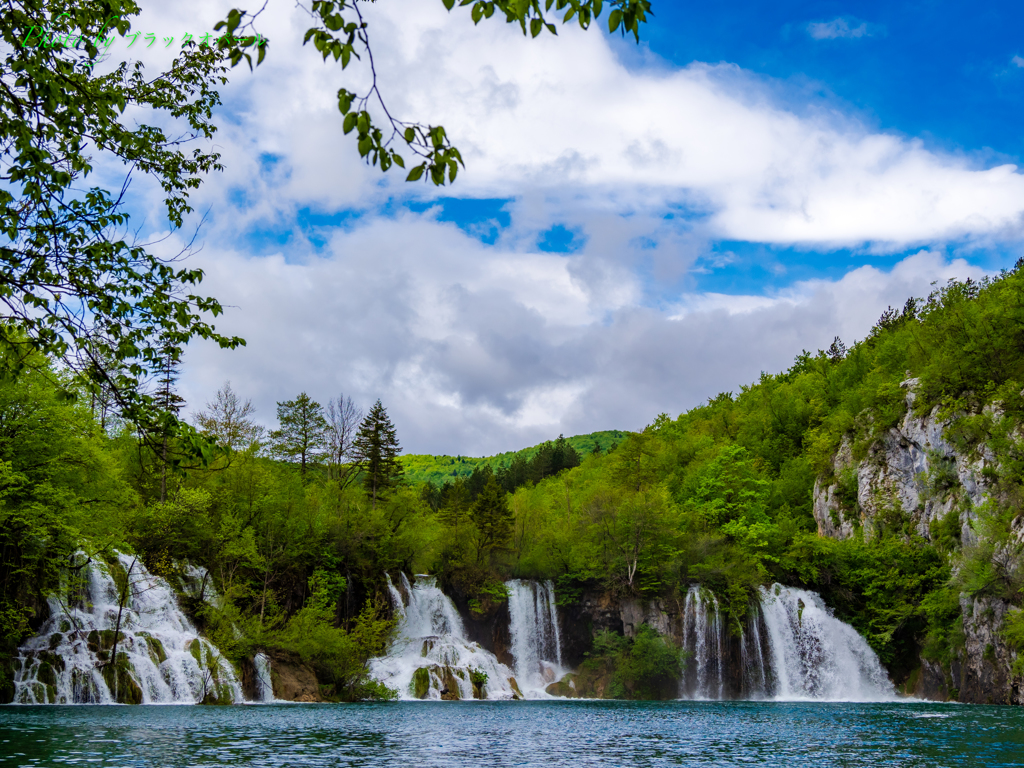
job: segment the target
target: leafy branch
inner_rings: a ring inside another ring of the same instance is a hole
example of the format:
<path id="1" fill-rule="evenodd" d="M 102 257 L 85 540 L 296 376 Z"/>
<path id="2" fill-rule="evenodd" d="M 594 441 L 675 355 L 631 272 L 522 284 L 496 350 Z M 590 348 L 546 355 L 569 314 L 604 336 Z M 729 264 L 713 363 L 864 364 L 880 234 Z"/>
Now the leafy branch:
<path id="1" fill-rule="evenodd" d="M 408 170 L 406 181 L 428 180 L 438 186 L 454 182 L 460 166 L 465 167 L 461 152 L 451 143 L 444 126 L 401 120 L 392 114 L 378 86 L 378 75 L 373 56 L 368 26 L 360 8 L 360 0 L 315 0 L 308 10 L 315 23 L 305 33 L 303 44 L 311 42 L 325 61 L 332 57 L 345 71 L 354 60 L 364 62 L 370 69 L 371 84 L 364 94 L 341 88 L 338 92 L 338 108 L 344 117 L 343 130 L 346 135 L 353 133 L 360 156 L 370 165 L 379 166 L 384 173 L 394 166 L 406 169 L 406 159 L 395 146 L 411 153 L 419 162 Z M 559 13 L 563 25 L 575 20 L 585 30 L 609 7 L 608 28 L 610 32 L 632 33 L 639 42 L 639 27 L 651 14 L 649 0 L 543 0 L 441 0 L 447 9 L 469 6 L 474 25 L 501 12 L 507 23 L 518 23 L 524 33 L 536 38 L 544 29 L 557 35 L 557 29 L 546 14 Z M 227 30 L 228 41 L 236 30 L 246 28 L 242 23 L 248 13 L 235 9 L 214 28 Z M 245 58 L 252 68 L 252 58 L 240 48 L 224 41 L 223 45 L 233 67 Z M 383 113 L 383 125 L 377 124 L 370 112 L 370 107 Z M 266 49 L 266 41 L 260 46 L 257 64 L 262 62 Z"/>

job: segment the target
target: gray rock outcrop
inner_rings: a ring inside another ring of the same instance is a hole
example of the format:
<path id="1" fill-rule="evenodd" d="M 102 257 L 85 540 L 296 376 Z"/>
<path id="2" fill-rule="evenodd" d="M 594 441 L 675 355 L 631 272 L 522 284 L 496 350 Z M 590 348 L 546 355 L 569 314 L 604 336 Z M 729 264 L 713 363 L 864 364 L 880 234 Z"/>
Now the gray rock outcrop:
<path id="1" fill-rule="evenodd" d="M 908 379 L 900 385 L 906 390 L 907 412 L 899 424 L 871 443 L 858 462 L 851 437 L 844 437 L 833 459 L 833 477 L 824 483 L 820 477 L 814 486 L 813 511 L 820 535 L 840 539 L 850 538 L 859 529 L 869 539 L 883 526 L 901 522 L 910 526 L 903 529 L 930 540 L 933 536 L 932 523 L 955 513 L 958 519 L 961 545 L 970 546 L 979 541 L 971 522 L 977 519 L 977 509 L 987 501 L 992 488 L 984 470 L 997 467 L 997 458 L 984 446 L 969 454 L 958 451 L 946 435 L 953 420 L 938 418 L 938 408 L 923 416 L 913 414 L 917 379 Z M 961 595 L 960 603 L 963 626 L 963 649 L 947 668 L 924 658 L 912 693 L 927 698 L 978 703 L 1024 704 L 1022 681 L 1011 673 L 1018 654 L 1007 645 L 1002 631 L 1007 612 L 1019 610 L 1000 598 Z M 988 406 L 985 412 L 997 419 L 1001 416 L 997 407 Z M 1019 527 L 1018 538 L 1024 536 L 1023 526 Z"/>

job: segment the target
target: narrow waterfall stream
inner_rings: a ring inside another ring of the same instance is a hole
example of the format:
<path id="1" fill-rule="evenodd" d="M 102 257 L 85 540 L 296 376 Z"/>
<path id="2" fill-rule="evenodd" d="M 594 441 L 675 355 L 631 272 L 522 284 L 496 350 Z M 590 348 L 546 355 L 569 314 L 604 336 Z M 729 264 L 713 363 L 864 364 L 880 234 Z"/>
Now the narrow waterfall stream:
<path id="1" fill-rule="evenodd" d="M 229 704 L 242 701 L 242 691 L 233 669 L 212 644 L 201 637 L 179 607 L 174 592 L 165 580 L 148 572 L 140 561 L 120 553 L 114 566 L 94 560 L 82 569 L 80 577 L 49 599 L 50 616 L 38 634 L 20 646 L 15 665 L 15 702 L 26 704 L 119 703 L 198 703 L 206 700 Z M 124 592 L 117 585 L 126 581 L 128 589 Z M 116 647 L 116 658 L 110 658 Z"/>
<path id="2" fill-rule="evenodd" d="M 256 653 L 253 659 L 253 665 L 255 672 L 255 686 L 256 692 L 255 701 L 261 703 L 270 703 L 274 701 L 273 688 L 271 674 L 271 662 L 268 656 L 263 653 Z"/>
<path id="3" fill-rule="evenodd" d="M 834 618 L 818 594 L 775 584 L 770 588 L 761 588 L 758 602 L 751 605 L 746 624 L 738 639 L 728 637 L 715 597 L 698 586 L 690 586 L 684 605 L 683 629 L 684 647 L 688 654 L 686 668 L 680 688 L 680 697 L 687 699 L 716 699 L 731 698 L 793 700 L 878 701 L 891 700 L 895 695 L 893 687 L 875 653 L 853 627 Z M 738 660 L 729 652 L 731 642 L 735 643 Z"/>
<path id="4" fill-rule="evenodd" d="M 505 582 L 509 595 L 511 652 L 515 662 L 515 678 L 526 697 L 545 696 L 545 687 L 559 679 L 566 673 L 562 666 L 561 645 L 553 583 L 549 581 L 517 580 Z"/>
<path id="5" fill-rule="evenodd" d="M 402 699 L 510 699 L 519 695 L 514 686 L 512 671 L 477 643 L 467 640 L 464 625 L 453 603 L 437 586 L 434 578 L 420 575 L 412 585 L 403 573 L 400 582 L 401 588 L 396 587 L 388 576 L 388 588 L 398 621 L 395 639 L 386 656 L 371 660 L 370 671 L 374 678 L 396 690 Z M 474 673 L 486 675 L 486 681 L 482 686 L 474 684 Z"/>

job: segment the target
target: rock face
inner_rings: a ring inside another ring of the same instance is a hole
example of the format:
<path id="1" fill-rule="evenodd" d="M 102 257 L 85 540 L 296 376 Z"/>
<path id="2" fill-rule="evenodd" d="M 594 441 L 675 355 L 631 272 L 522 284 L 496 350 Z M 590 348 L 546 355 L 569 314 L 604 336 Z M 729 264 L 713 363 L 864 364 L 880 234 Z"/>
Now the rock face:
<path id="1" fill-rule="evenodd" d="M 312 669 L 302 664 L 297 658 L 281 655 L 274 655 L 272 659 L 271 676 L 273 688 L 274 698 L 288 701 L 301 702 L 319 702 L 323 700 L 320 694 L 318 682 Z"/>
<path id="2" fill-rule="evenodd" d="M 855 461 L 850 438 L 844 438 L 833 460 L 834 480 L 824 485 L 820 479 L 815 483 L 813 508 L 820 535 L 843 539 L 851 537 L 855 527 L 862 527 L 866 537 L 873 536 L 877 526 L 892 521 L 894 513 L 909 516 L 915 533 L 930 539 L 930 523 L 959 510 L 962 537 L 965 542 L 972 540 L 973 532 L 969 524 L 973 509 L 984 501 L 989 485 L 983 473 L 985 468 L 995 463 L 994 457 L 984 450 L 979 457 L 960 454 L 945 437 L 945 431 L 951 422 L 937 418 L 937 408 L 924 417 L 915 416 L 912 411 L 918 379 L 908 379 L 901 384 L 907 391 L 908 410 L 902 421 L 873 443 L 862 461 Z"/>
<path id="3" fill-rule="evenodd" d="M 932 522 L 956 516 L 962 544 L 969 545 L 978 541 L 971 523 L 991 489 L 984 470 L 995 467 L 999 460 L 985 447 L 975 455 L 960 454 L 945 435 L 951 421 L 939 419 L 936 408 L 926 416 L 913 415 L 917 379 L 908 379 L 900 385 L 906 390 L 907 412 L 901 422 L 869 446 L 864 460 L 856 461 L 850 438 L 844 438 L 833 460 L 833 479 L 824 483 L 820 477 L 814 487 L 813 510 L 820 535 L 840 539 L 850 538 L 858 527 L 868 539 L 884 525 L 932 539 Z M 972 598 L 965 594 L 960 600 L 965 642 L 961 655 L 946 668 L 925 659 L 906 691 L 925 698 L 943 700 L 952 699 L 972 703 L 1024 703 L 1021 681 L 1014 681 L 1010 669 L 1017 656 L 1007 645 L 1001 633 L 1006 612 L 1017 609 L 997 598 Z M 999 411 L 989 405 L 986 411 L 998 419 Z"/>

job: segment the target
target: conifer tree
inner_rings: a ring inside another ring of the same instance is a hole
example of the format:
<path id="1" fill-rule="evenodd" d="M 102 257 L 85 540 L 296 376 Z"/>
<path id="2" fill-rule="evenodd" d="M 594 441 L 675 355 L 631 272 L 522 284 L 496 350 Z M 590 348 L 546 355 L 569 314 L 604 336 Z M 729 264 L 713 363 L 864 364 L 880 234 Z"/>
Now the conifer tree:
<path id="1" fill-rule="evenodd" d="M 270 433 L 270 437 L 274 444 L 275 453 L 290 461 L 300 460 L 301 476 L 305 477 L 308 464 L 318 462 L 322 457 L 326 441 L 325 434 L 328 426 L 321 405 L 303 392 L 293 401 L 277 402 L 277 412 L 280 428 Z"/>
<path id="2" fill-rule="evenodd" d="M 171 420 L 165 422 L 162 426 L 160 461 L 161 468 L 160 501 L 165 502 L 167 498 L 167 478 L 170 461 L 170 439 L 173 429 L 173 422 L 186 403 L 175 390 L 180 374 L 179 350 L 169 345 L 164 348 L 160 376 L 157 380 L 157 390 L 154 400 L 156 407 Z"/>
<path id="3" fill-rule="evenodd" d="M 353 453 L 356 462 L 364 474 L 363 481 L 375 509 L 377 500 L 400 483 L 403 476 L 403 468 L 398 459 L 398 455 L 401 451 L 395 428 L 379 398 L 362 422 L 355 440 Z"/>

